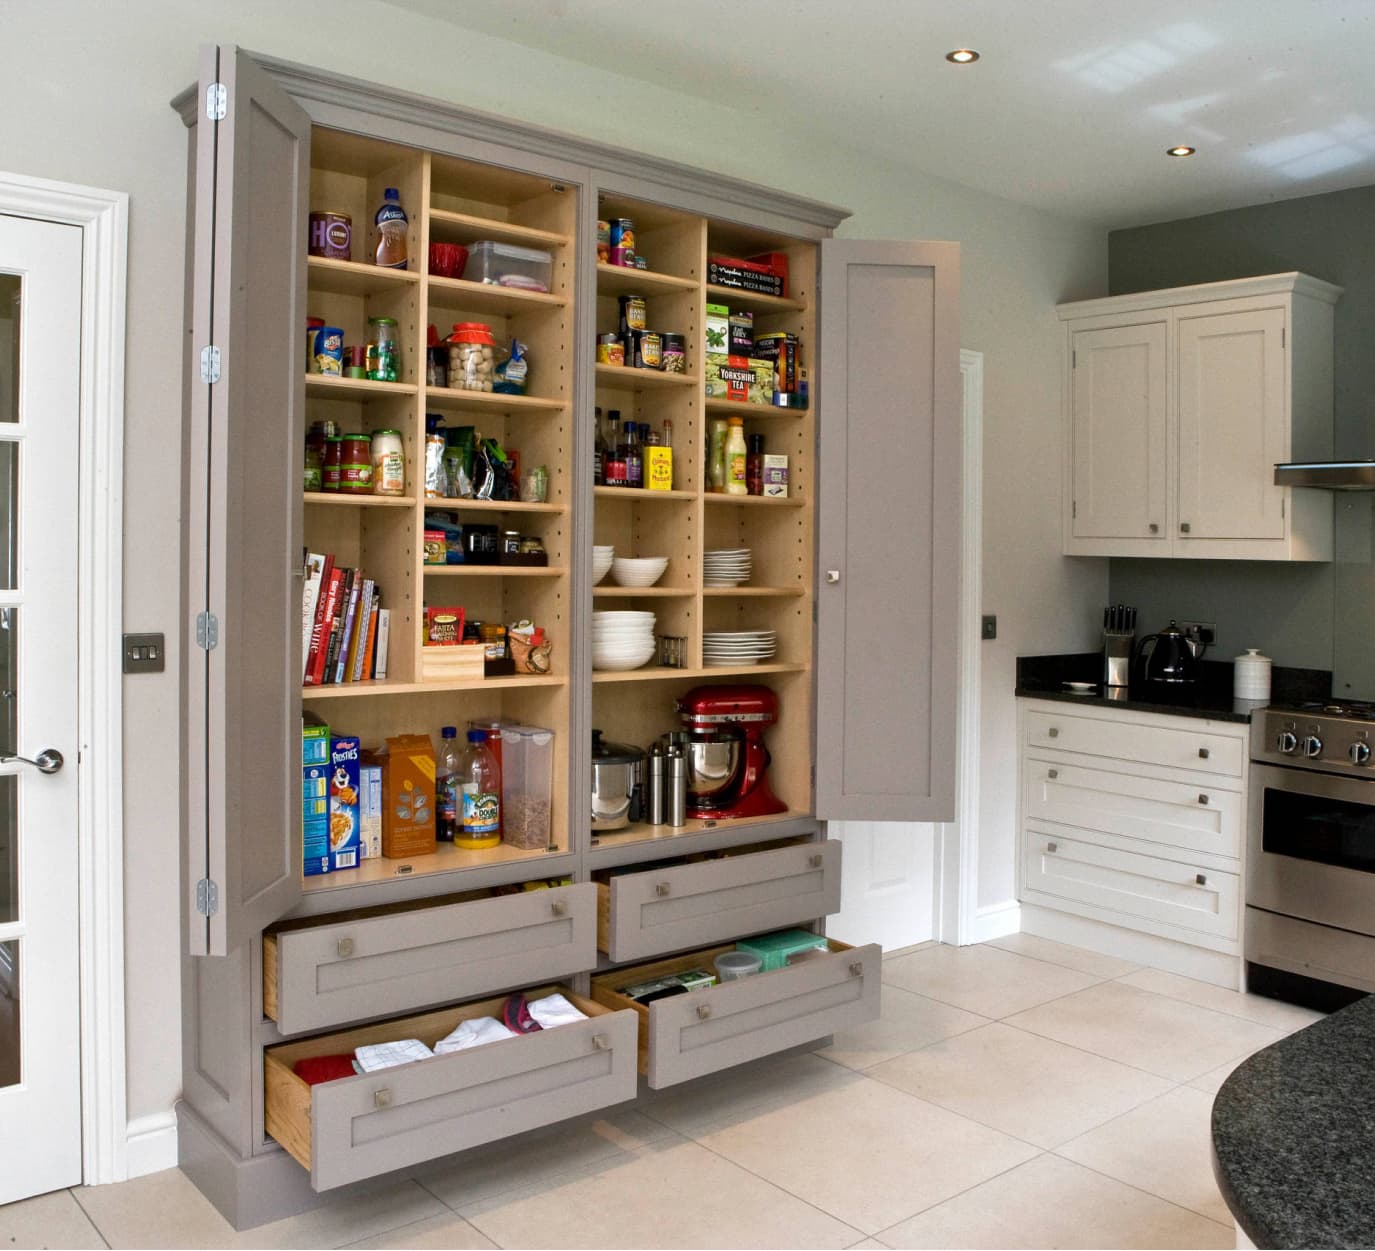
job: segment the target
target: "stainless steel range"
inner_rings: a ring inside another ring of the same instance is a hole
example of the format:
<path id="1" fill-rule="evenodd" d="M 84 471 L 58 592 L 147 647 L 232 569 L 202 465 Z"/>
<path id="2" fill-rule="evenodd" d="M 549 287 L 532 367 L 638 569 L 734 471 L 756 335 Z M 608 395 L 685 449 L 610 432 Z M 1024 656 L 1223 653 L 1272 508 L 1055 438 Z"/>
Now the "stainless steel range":
<path id="1" fill-rule="evenodd" d="M 1251 778 L 1248 811 L 1248 880 L 1244 953 L 1255 984 L 1268 969 L 1368 992 L 1375 992 L 1375 704 L 1337 703 L 1271 707 L 1256 715 L 1251 730 Z"/>

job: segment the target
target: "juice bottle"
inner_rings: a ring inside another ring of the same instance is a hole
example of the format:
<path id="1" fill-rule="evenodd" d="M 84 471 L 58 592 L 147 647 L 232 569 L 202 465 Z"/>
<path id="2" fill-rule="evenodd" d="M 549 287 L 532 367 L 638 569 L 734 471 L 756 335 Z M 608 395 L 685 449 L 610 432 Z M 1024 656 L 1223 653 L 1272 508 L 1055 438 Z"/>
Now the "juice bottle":
<path id="1" fill-rule="evenodd" d="M 710 421 L 709 433 L 708 470 L 709 490 L 714 493 L 724 493 L 727 476 L 725 453 L 725 446 L 728 424 L 725 419 L 715 418 Z"/>
<path id="2" fill-rule="evenodd" d="M 375 215 L 375 224 L 378 234 L 376 261 L 378 266 L 402 269 L 406 269 L 408 264 L 407 243 L 408 218 L 399 201 L 399 194 L 397 188 L 386 188 L 384 195 L 384 202 Z"/>
<path id="3" fill-rule="evenodd" d="M 442 741 L 441 751 L 436 764 L 436 835 L 437 841 L 454 842 L 461 827 L 462 752 L 456 739 L 456 726 L 444 726 L 441 731 Z"/>
<path id="4" fill-rule="evenodd" d="M 725 468 L 726 470 L 725 493 L 735 495 L 748 495 L 747 476 L 747 459 L 748 453 L 743 430 L 743 418 L 731 416 L 724 449 Z"/>
<path id="5" fill-rule="evenodd" d="M 498 846 L 500 842 L 500 811 L 501 799 L 499 774 L 495 759 L 486 743 L 486 733 L 481 730 L 469 730 L 467 734 L 468 744 L 460 765 L 461 797 L 461 827 L 456 833 L 454 841 L 457 847 L 476 849 Z"/>

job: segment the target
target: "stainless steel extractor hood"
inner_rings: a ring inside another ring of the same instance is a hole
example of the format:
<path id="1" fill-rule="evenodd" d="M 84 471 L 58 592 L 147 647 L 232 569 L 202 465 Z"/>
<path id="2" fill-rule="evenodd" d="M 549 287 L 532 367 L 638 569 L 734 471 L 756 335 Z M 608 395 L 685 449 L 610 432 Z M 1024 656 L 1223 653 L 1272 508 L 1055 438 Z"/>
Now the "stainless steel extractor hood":
<path id="1" fill-rule="evenodd" d="M 1275 465 L 1274 479 L 1275 485 L 1349 491 L 1375 491 L 1375 460 L 1279 463 Z"/>

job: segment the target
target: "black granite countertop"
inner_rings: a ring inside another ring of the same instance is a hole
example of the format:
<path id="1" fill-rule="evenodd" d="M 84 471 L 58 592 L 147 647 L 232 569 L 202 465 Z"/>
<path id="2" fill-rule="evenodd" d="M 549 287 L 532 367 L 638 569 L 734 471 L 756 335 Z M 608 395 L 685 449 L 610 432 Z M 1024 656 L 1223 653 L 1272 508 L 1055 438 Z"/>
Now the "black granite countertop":
<path id="1" fill-rule="evenodd" d="M 1212 1109 L 1214 1171 L 1221 1193 L 1241 1228 L 1258 1248 L 1375 1247 L 1375 1028 L 1375 996 L 1370 996 L 1256 1053 L 1241 1064 L 1221 1087 Z"/>
<path id="2" fill-rule="evenodd" d="M 1182 686 L 1137 682 L 1126 688 L 1105 688 L 1102 683 L 1104 661 L 1100 652 L 1018 657 L 1016 696 L 1055 700 L 1153 713 L 1248 723 L 1254 710 L 1266 705 L 1255 701 L 1235 700 L 1232 695 L 1232 663 L 1203 661 L 1199 683 Z M 1330 674 L 1325 671 L 1289 669 L 1275 666 L 1272 676 L 1272 700 L 1288 702 L 1326 698 L 1330 689 Z M 1068 688 L 1068 682 L 1093 683 L 1093 689 L 1082 693 Z"/>

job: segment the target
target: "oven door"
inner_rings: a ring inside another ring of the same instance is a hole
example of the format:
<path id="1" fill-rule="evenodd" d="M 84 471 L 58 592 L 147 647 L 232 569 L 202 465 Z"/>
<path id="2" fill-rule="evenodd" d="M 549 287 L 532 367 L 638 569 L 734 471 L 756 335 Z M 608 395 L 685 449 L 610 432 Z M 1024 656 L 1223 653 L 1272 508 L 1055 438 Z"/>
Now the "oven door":
<path id="1" fill-rule="evenodd" d="M 1253 763 L 1248 811 L 1247 903 L 1254 907 L 1366 935 L 1375 935 L 1375 779 L 1356 779 Z"/>

